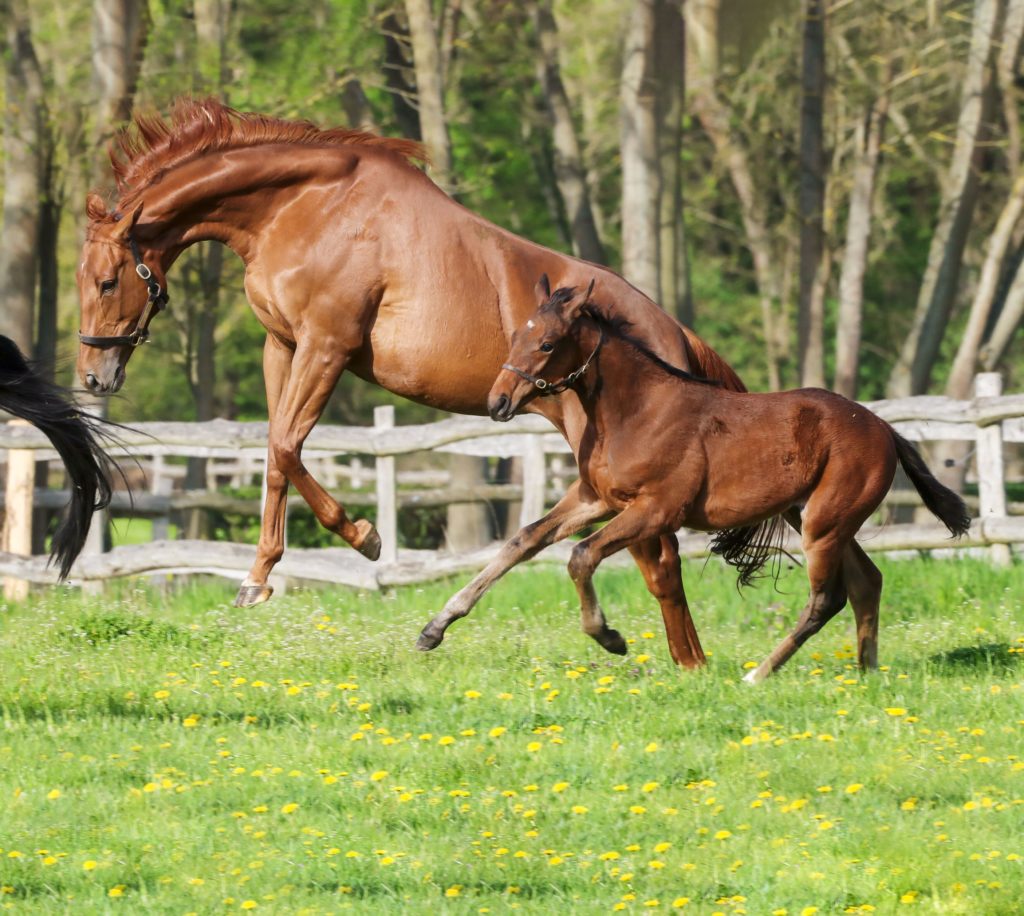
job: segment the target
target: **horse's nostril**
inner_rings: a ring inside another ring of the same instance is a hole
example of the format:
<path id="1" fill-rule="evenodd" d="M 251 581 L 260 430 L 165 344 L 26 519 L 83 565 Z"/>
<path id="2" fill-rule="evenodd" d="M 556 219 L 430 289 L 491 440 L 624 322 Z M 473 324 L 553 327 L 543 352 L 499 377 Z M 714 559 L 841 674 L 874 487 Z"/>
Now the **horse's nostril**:
<path id="1" fill-rule="evenodd" d="M 489 412 L 492 419 L 499 419 L 504 415 L 510 402 L 508 396 L 503 393 L 492 406 Z"/>
<path id="2" fill-rule="evenodd" d="M 88 372 L 85 379 L 86 387 L 90 390 L 95 391 L 98 386 L 98 380 L 94 373 Z"/>

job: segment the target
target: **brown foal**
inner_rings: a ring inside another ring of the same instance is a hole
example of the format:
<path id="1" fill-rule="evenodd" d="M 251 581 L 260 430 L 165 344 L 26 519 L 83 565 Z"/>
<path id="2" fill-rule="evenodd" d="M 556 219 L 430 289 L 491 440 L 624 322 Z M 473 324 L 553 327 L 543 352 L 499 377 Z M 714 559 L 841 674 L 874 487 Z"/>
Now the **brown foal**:
<path id="1" fill-rule="evenodd" d="M 379 536 L 367 520 L 354 520 L 304 467 L 300 449 L 344 370 L 411 399 L 459 413 L 485 414 L 488 392 L 505 356 L 513 330 L 535 310 L 534 279 L 544 271 L 562 285 L 581 284 L 596 274 L 598 293 L 640 329 L 648 346 L 663 358 L 742 391 L 740 379 L 709 347 L 615 273 L 538 246 L 495 226 L 451 200 L 409 159 L 422 156 L 418 144 L 349 130 L 321 130 L 311 124 L 235 112 L 214 101 L 180 101 L 169 122 L 141 115 L 116 141 L 113 157 L 119 197 L 110 211 L 96 194 L 86 204 L 90 219 L 78 271 L 81 317 L 80 379 L 99 395 L 120 389 L 127 361 L 164 303 L 167 272 L 184 249 L 203 239 L 227 244 L 245 263 L 245 293 L 267 333 L 263 362 L 270 417 L 267 468 L 267 495 L 255 562 L 238 593 L 237 605 L 249 606 L 269 598 L 268 574 L 283 553 L 286 489 L 292 483 L 324 526 L 373 559 L 379 554 Z M 549 514 L 514 537 L 487 569 L 448 603 L 448 611 L 466 613 L 487 587 L 521 559 L 607 515 L 609 509 L 594 489 L 576 482 Z M 634 557 L 665 614 L 677 661 L 694 665 L 703 658 L 681 588 L 675 540 L 668 534 L 633 546 Z M 576 399 L 551 398 L 531 404 L 578 447 L 588 422 Z"/>
<path id="2" fill-rule="evenodd" d="M 540 309 L 514 334 L 510 353 L 488 396 L 492 418 L 507 421 L 546 391 L 571 389 L 588 420 L 576 450 L 582 485 L 591 488 L 615 515 L 607 524 L 574 547 L 568 569 L 580 596 L 585 631 L 609 648 L 621 638 L 607 626 L 591 582 L 596 567 L 606 557 L 625 547 L 670 536 L 682 526 L 710 532 L 751 525 L 784 513 L 800 524 L 811 594 L 796 627 L 746 679 L 755 684 L 776 670 L 850 600 L 856 618 L 860 666 L 875 666 L 881 575 L 873 564 L 848 552 L 857 531 L 882 501 L 900 463 L 929 508 L 957 536 L 967 530 L 970 521 L 963 501 L 934 478 L 914 448 L 885 422 L 855 402 L 819 388 L 761 395 L 733 392 L 670 365 L 636 337 L 628 322 L 589 305 L 591 289 L 561 288 L 550 294 L 542 277 Z M 434 619 L 435 638 L 450 621 Z"/>

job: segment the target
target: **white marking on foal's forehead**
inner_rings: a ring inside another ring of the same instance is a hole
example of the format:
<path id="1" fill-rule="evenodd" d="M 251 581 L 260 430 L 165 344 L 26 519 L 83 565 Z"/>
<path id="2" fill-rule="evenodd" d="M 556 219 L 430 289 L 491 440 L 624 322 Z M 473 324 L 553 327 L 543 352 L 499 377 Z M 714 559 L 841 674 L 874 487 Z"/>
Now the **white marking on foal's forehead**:
<path id="1" fill-rule="evenodd" d="M 534 321 L 531 319 L 529 320 L 528 320 L 526 324 L 527 328 L 531 329 L 535 327 Z"/>

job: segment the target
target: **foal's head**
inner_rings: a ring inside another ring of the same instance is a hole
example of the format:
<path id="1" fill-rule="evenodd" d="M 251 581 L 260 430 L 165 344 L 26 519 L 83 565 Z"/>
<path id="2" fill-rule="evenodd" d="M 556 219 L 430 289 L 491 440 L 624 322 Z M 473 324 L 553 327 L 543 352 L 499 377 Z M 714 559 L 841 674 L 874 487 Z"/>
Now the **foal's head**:
<path id="1" fill-rule="evenodd" d="M 489 394 L 488 409 L 492 419 L 504 422 L 509 420 L 535 397 L 560 393 L 574 384 L 589 367 L 591 352 L 581 355 L 577 336 L 571 333 L 590 298 L 594 285 L 593 280 L 585 290 L 569 287 L 559 288 L 552 293 L 546 273 L 536 286 L 539 308 L 527 322 L 516 330 L 512 338 L 510 353 Z"/>

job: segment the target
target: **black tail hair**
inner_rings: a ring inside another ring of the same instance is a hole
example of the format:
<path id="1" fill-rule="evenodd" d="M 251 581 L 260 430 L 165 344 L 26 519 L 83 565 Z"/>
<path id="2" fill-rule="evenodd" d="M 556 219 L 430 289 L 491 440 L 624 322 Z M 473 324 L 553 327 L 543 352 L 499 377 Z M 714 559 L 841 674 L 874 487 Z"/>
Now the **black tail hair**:
<path id="1" fill-rule="evenodd" d="M 71 481 L 71 499 L 52 538 L 51 560 L 58 563 L 61 579 L 66 578 L 74 561 L 83 549 L 94 511 L 107 507 L 111 497 L 111 470 L 116 466 L 103 449 L 100 441 L 110 436 L 100 429 L 99 421 L 78 408 L 64 389 L 43 377 L 25 358 L 13 341 L 0 334 L 0 408 L 31 423 L 46 435 L 62 459 Z"/>
<path id="2" fill-rule="evenodd" d="M 719 531 L 715 534 L 710 547 L 712 553 L 719 556 L 739 571 L 738 588 L 751 585 L 770 558 L 776 559 L 770 574 L 777 580 L 781 569 L 782 544 L 785 532 L 785 521 L 780 515 L 753 525 Z"/>
<path id="3" fill-rule="evenodd" d="M 929 470 L 916 448 L 908 441 L 893 430 L 891 430 L 900 463 L 926 506 L 936 517 L 940 519 L 954 537 L 958 537 L 967 532 L 971 522 L 971 518 L 966 505 L 960 496 L 940 483 Z"/>

